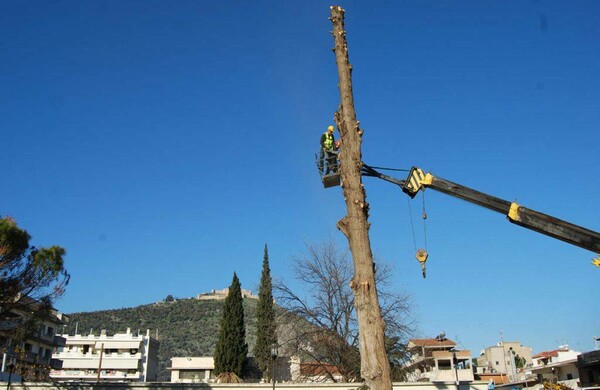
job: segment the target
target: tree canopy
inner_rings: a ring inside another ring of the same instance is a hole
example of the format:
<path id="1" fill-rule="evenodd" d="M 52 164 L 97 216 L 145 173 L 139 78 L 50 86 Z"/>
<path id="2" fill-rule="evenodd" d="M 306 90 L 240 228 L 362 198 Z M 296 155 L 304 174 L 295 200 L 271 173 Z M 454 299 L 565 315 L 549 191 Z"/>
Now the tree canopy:
<path id="1" fill-rule="evenodd" d="M 241 286 L 237 275 L 234 273 L 232 282 L 229 288 L 228 294 L 223 306 L 223 315 L 221 321 L 219 336 L 214 355 L 215 363 L 215 375 L 225 374 L 223 376 L 229 378 L 231 373 L 241 377 L 248 351 L 248 346 L 245 340 L 245 330 L 244 321 L 243 298 L 241 292 Z"/>
<path id="2" fill-rule="evenodd" d="M 274 307 L 272 288 L 272 281 L 270 272 L 268 250 L 267 245 L 265 244 L 261 278 L 259 289 L 259 297 L 256 314 L 257 319 L 256 336 L 256 343 L 254 353 L 257 363 L 265 378 L 268 380 L 272 379 L 271 365 L 271 346 L 277 343 L 276 328 L 276 319 Z"/>
<path id="3" fill-rule="evenodd" d="M 56 299 L 63 295 L 70 278 L 64 266 L 65 249 L 59 246 L 55 246 L 36 248 L 30 244 L 31 237 L 26 230 L 19 227 L 14 219 L 3 216 L 0 220 L 0 321 L 18 311 L 29 313 L 27 320 L 18 327 L 14 328 L 14 336 L 24 336 L 23 332 L 27 330 L 27 327 L 48 313 Z"/>

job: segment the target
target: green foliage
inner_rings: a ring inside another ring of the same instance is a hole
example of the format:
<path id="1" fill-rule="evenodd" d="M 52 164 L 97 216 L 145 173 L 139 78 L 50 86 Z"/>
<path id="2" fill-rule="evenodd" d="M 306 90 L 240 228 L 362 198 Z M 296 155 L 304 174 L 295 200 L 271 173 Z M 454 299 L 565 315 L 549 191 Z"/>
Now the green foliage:
<path id="1" fill-rule="evenodd" d="M 248 351 L 248 345 L 245 340 L 244 312 L 243 307 L 243 300 L 241 292 L 241 286 L 237 275 L 234 273 L 232 282 L 229 288 L 228 295 L 224 303 L 218 342 L 217 343 L 214 356 L 215 362 L 215 376 L 224 373 L 233 373 L 241 377 Z"/>
<path id="2" fill-rule="evenodd" d="M 0 256 L 2 256 L 2 264 L 4 269 L 6 262 L 14 261 L 20 258 L 29 248 L 29 241 L 31 237 L 26 231 L 19 228 L 14 220 L 9 217 L 0 218 Z"/>
<path id="3" fill-rule="evenodd" d="M 516 353 L 515 360 L 515 364 L 517 368 L 524 368 L 526 364 L 526 359 L 517 354 Z"/>
<path id="4" fill-rule="evenodd" d="M 70 277 L 64 266 L 65 249 L 58 246 L 37 249 L 30 245 L 30 235 L 24 230 L 18 227 L 15 221 L 9 217 L 0 218 L 0 321 L 6 319 L 10 312 L 19 311 L 29 313 L 28 321 L 11 330 L 13 337 L 20 338 L 24 337 L 31 329 L 35 329 L 35 323 L 41 318 L 48 314 L 54 300 L 62 295 Z"/>
<path id="5" fill-rule="evenodd" d="M 256 344 L 254 350 L 254 355 L 257 361 L 259 367 L 268 382 L 272 378 L 271 367 L 272 369 L 271 354 L 271 346 L 277 343 L 276 330 L 276 320 L 273 300 L 272 285 L 272 281 L 270 271 L 267 245 L 265 244 L 262 270 L 256 316 L 257 323 L 256 330 Z"/>
<path id="6" fill-rule="evenodd" d="M 406 363 L 407 357 L 406 344 L 400 337 L 396 336 L 387 337 L 386 335 L 385 342 L 386 349 L 391 371 L 391 378 L 393 382 L 406 381 L 406 373 L 404 364 Z"/>

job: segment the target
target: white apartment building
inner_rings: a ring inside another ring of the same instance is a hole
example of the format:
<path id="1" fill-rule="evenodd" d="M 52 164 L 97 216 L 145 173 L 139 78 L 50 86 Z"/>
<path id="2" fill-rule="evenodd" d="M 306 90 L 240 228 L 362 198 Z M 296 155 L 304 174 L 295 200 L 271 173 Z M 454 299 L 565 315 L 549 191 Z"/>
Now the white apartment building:
<path id="1" fill-rule="evenodd" d="M 572 351 L 568 346 L 564 345 L 555 350 L 541 352 L 533 356 L 533 365 L 530 369 L 531 373 L 537 377 L 540 383 L 547 381 L 553 383 L 559 383 L 571 388 L 578 387 L 577 383 L 579 379 L 579 371 L 577 366 L 578 356 L 580 352 Z"/>
<path id="2" fill-rule="evenodd" d="M 171 383 L 207 383 L 214 382 L 215 377 L 213 373 L 214 369 L 214 357 L 173 357 L 171 360 Z"/>
<path id="3" fill-rule="evenodd" d="M 470 351 L 466 350 L 459 351 L 455 349 L 456 343 L 446 338 L 443 333 L 435 338 L 419 339 L 410 339 L 408 343 L 407 348 L 410 354 L 410 360 L 406 362 L 404 366 L 408 382 L 420 382 L 427 381 L 440 383 L 453 382 L 472 382 L 474 378 L 471 366 L 471 356 Z"/>
<path id="4" fill-rule="evenodd" d="M 458 351 L 433 351 L 432 354 L 435 366 L 431 370 L 429 378 L 432 383 L 449 383 L 453 382 L 457 383 L 472 382 L 474 381 L 474 376 L 471 364 L 471 354 L 469 350 L 462 350 Z"/>
<path id="5" fill-rule="evenodd" d="M 150 330 L 144 335 L 133 334 L 128 327 L 126 333 L 118 333 L 113 336 L 108 336 L 104 330 L 99 336 L 91 335 L 65 335 L 66 345 L 58 350 L 52 357 L 62 362 L 62 369 L 51 371 L 50 376 L 53 380 L 62 381 L 104 381 L 111 382 L 124 381 L 147 382 L 156 381 L 158 373 L 158 356 L 159 342 L 150 336 Z"/>
<path id="6" fill-rule="evenodd" d="M 51 368 L 56 368 L 58 363 L 52 359 L 53 350 L 65 344 L 65 340 L 56 333 L 69 321 L 67 316 L 53 309 L 40 321 L 39 328 L 23 339 L 14 337 L 14 333 L 24 322 L 30 318 L 31 314 L 27 307 L 38 305 L 38 302 L 28 297 L 24 297 L 20 306 L 5 313 L 0 323 L 0 380 L 6 380 L 10 366 L 13 370 L 12 374 L 13 380 L 25 379 L 30 381 L 47 379 Z"/>
<path id="7" fill-rule="evenodd" d="M 503 341 L 494 346 L 487 347 L 486 349 L 481 351 L 481 355 L 477 358 L 477 373 L 501 374 L 506 375 L 511 382 L 525 379 L 525 375 L 524 368 L 532 366 L 532 347 L 523 346 L 520 342 L 507 342 Z M 516 368 L 516 357 L 518 356 L 526 360 L 523 368 Z"/>

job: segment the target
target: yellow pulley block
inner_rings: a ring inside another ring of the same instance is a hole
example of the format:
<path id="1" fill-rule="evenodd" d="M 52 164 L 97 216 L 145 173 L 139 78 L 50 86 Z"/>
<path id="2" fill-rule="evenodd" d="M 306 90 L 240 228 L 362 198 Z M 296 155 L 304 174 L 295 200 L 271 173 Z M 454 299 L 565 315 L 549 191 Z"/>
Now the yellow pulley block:
<path id="1" fill-rule="evenodd" d="M 592 264 L 595 266 L 600 268 L 600 253 L 598 257 L 593 259 Z"/>
<path id="2" fill-rule="evenodd" d="M 426 278 L 426 263 L 428 256 L 428 252 L 424 249 L 418 249 L 416 254 L 416 258 L 419 262 L 421 265 L 422 272 L 423 278 Z"/>

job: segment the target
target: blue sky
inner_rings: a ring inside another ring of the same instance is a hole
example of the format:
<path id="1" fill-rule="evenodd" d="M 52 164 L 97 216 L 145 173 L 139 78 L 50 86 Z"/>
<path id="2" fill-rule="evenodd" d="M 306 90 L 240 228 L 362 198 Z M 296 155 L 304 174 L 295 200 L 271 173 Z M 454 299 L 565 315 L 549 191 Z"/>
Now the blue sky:
<path id="1" fill-rule="evenodd" d="M 333 238 L 342 248 L 348 245 L 334 226 L 346 211 L 339 188 L 323 190 L 313 161 L 320 135 L 331 122 L 339 99 L 328 3 L 317 1 L 94 1 L 4 1 L 0 3 L 0 142 L 4 185 L 0 187 L 0 215 L 11 215 L 32 234 L 35 246 L 59 244 L 68 250 L 66 265 L 73 278 L 66 294 L 56 305 L 64 313 L 134 306 L 159 301 L 169 294 L 185 297 L 228 285 L 235 270 L 245 288 L 257 288 L 264 244 L 268 243 L 274 276 L 289 278 L 291 257 L 302 253 L 305 244 Z M 405 168 L 416 165 L 439 176 L 598 231 L 600 227 L 598 165 L 600 134 L 600 3 L 591 0 L 573 3 L 541 1 L 351 1 L 344 3 L 358 119 L 364 128 L 363 158 L 369 165 Z M 593 350 L 592 336 L 600 335 L 600 271 L 589 264 L 594 254 L 507 223 L 503 216 L 429 190 L 426 196 L 429 259 L 427 279 L 422 280 L 414 249 L 407 199 L 395 186 L 372 178 L 364 178 L 371 209 L 371 242 L 376 255 L 395 266 L 396 288 L 412 295 L 420 336 L 431 337 L 442 331 L 475 354 L 498 341 L 502 331 L 505 340 L 518 340 L 540 352 L 567 343 L 579 350 Z M 417 244 L 423 244 L 420 196 L 412 202 Z"/>

